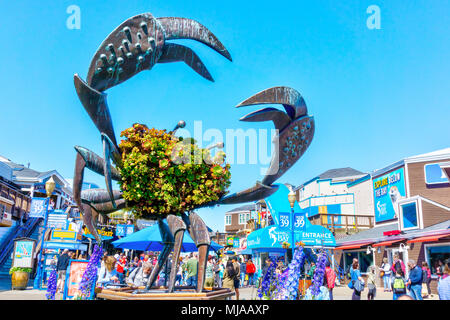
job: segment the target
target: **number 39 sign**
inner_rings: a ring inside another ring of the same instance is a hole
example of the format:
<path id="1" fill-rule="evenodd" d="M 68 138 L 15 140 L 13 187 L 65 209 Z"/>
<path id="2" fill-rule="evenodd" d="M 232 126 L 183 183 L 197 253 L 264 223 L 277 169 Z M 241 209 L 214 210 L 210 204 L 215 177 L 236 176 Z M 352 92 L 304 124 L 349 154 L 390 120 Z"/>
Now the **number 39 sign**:
<path id="1" fill-rule="evenodd" d="M 38 218 L 44 218 L 46 209 L 47 201 L 47 199 L 45 198 L 33 198 L 31 202 L 30 209 L 29 217 Z"/>

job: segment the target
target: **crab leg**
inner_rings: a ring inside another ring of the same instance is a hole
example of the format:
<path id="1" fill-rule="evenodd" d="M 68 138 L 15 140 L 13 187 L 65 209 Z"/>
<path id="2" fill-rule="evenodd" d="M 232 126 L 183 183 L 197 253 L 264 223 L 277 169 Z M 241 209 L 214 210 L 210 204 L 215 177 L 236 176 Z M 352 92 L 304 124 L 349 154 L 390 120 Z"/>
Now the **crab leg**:
<path id="1" fill-rule="evenodd" d="M 186 226 L 182 219 L 174 215 L 169 215 L 167 218 L 168 225 L 175 239 L 174 241 L 175 243 L 173 251 L 172 260 L 172 264 L 168 286 L 168 292 L 170 293 L 174 291 L 176 277 L 180 262 L 179 259 L 181 248 L 185 231 L 187 227 Z"/>
<path id="2" fill-rule="evenodd" d="M 146 290 L 150 289 L 157 277 L 162 267 L 166 262 L 170 253 L 174 246 L 174 238 L 168 226 L 164 223 L 162 219 L 158 219 L 158 225 L 164 245 L 163 249 L 158 257 L 158 260 L 153 269 L 151 273 L 146 286 Z"/>
<path id="3" fill-rule="evenodd" d="M 198 249 L 198 255 L 199 253 L 198 262 L 197 285 L 196 292 L 202 292 L 204 285 L 206 266 L 210 244 L 211 243 L 207 227 L 203 220 L 194 212 L 190 212 L 188 218 L 184 213 L 182 216 L 183 220 L 186 224 L 188 228 L 189 233 L 191 237 L 194 241 Z"/>

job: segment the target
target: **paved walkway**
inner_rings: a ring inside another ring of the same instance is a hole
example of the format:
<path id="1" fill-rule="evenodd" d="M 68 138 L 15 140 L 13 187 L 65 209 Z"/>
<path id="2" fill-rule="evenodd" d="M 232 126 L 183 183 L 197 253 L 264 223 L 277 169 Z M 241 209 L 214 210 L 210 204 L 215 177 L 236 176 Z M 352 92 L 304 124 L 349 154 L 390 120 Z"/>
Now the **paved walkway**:
<path id="1" fill-rule="evenodd" d="M 25 290 L 9 290 L 10 288 L 6 290 L 0 291 L 0 300 L 46 300 L 45 296 L 46 292 L 45 290 L 35 290 L 30 286 Z M 352 290 L 346 287 L 336 287 L 333 292 L 335 300 L 351 300 Z M 240 300 L 252 300 L 256 299 L 257 295 L 257 289 L 251 288 L 240 288 Z M 377 294 L 374 300 L 392 300 L 392 293 L 384 292 L 378 288 Z M 367 300 L 367 290 L 365 290 L 361 296 L 361 300 Z M 438 296 L 434 294 L 434 296 L 425 300 L 438 300 Z M 56 297 L 58 300 L 62 298 L 62 295 L 58 294 Z M 233 296 L 233 301 L 235 298 Z"/>

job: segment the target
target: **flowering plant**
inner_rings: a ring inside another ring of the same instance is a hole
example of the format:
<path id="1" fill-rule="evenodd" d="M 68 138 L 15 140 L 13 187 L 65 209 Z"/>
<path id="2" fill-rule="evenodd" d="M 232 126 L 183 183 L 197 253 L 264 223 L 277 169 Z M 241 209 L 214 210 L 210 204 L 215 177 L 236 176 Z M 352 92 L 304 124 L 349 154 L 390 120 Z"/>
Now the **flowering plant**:
<path id="1" fill-rule="evenodd" d="M 287 269 L 287 273 L 285 281 L 283 283 L 283 294 L 281 297 L 282 300 L 296 300 L 298 293 L 298 288 L 301 271 L 306 257 L 302 246 L 297 246 L 294 253 L 293 258 Z"/>
<path id="2" fill-rule="evenodd" d="M 95 245 L 94 249 L 87 266 L 85 271 L 83 274 L 82 279 L 79 285 L 79 290 L 82 294 L 78 297 L 85 300 L 90 297 L 92 288 L 97 278 L 97 272 L 103 252 L 102 248 L 97 245 Z"/>
<path id="3" fill-rule="evenodd" d="M 46 298 L 49 300 L 54 300 L 57 288 L 57 272 L 56 268 L 52 270 L 48 279 L 47 285 L 47 289 Z"/>
<path id="4" fill-rule="evenodd" d="M 272 258 L 269 266 L 266 273 L 263 276 L 263 280 L 262 280 L 260 288 L 258 288 L 258 297 L 261 298 L 268 299 L 266 300 L 271 299 L 276 289 L 276 285 L 275 283 L 277 279 L 275 270 L 276 268 L 276 260 Z"/>
<path id="5" fill-rule="evenodd" d="M 326 253 L 323 250 L 319 255 L 318 260 L 317 258 L 316 268 L 314 272 L 313 281 L 312 279 L 311 293 L 313 297 L 314 297 L 320 294 L 320 287 L 322 286 L 325 273 L 325 272 L 327 257 Z"/>
<path id="6" fill-rule="evenodd" d="M 218 200 L 227 193 L 231 176 L 229 164 L 224 163 L 225 153 L 219 152 L 212 158 L 208 149 L 199 148 L 193 139 L 174 136 L 164 130 L 151 129 L 141 124 L 136 124 L 122 132 L 120 136 L 126 138 L 118 145 L 121 151 L 123 165 L 119 168 L 122 179 L 120 186 L 124 198 L 127 202 L 136 218 L 148 218 L 156 215 L 165 216 L 169 214 L 178 214 L 192 210 L 204 204 Z"/>

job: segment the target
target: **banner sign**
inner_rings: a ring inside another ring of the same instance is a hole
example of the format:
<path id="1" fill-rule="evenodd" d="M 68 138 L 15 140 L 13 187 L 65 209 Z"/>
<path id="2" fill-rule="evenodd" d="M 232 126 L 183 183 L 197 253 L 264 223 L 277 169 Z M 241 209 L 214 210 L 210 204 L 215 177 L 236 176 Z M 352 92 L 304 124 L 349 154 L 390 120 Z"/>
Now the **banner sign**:
<path id="1" fill-rule="evenodd" d="M 294 230 L 297 231 L 302 231 L 305 229 L 306 225 L 306 218 L 307 220 L 305 213 L 294 213 Z"/>
<path id="2" fill-rule="evenodd" d="M 46 198 L 32 198 L 30 209 L 29 217 L 36 218 L 43 218 L 45 217 L 45 213 L 47 209 L 48 199 Z"/>
<path id="3" fill-rule="evenodd" d="M 35 241 L 31 240 L 27 240 L 19 240 L 15 241 L 14 247 L 13 258 L 13 262 L 12 266 L 14 267 L 33 268 L 33 255 L 35 247 Z"/>
<path id="4" fill-rule="evenodd" d="M 64 295 L 63 300 L 72 299 L 77 296 L 79 292 L 78 288 L 85 270 L 86 270 L 89 260 L 70 260 L 68 268 L 68 272 L 66 273 L 66 277 Z"/>
<path id="5" fill-rule="evenodd" d="M 114 235 L 114 232 L 111 227 L 104 227 L 101 229 L 97 229 L 97 231 L 100 236 L 102 240 L 108 240 L 113 239 Z M 87 228 L 88 227 L 84 227 L 83 230 L 83 234 L 84 236 L 89 238 L 94 239 L 94 237 Z"/>
<path id="6" fill-rule="evenodd" d="M 399 209 L 398 202 L 405 197 L 406 193 L 405 192 L 404 169 L 401 168 L 394 171 L 374 179 L 373 180 L 375 215 L 375 221 L 377 222 L 385 221 L 397 218 Z"/>

